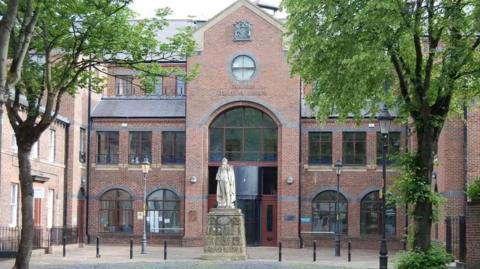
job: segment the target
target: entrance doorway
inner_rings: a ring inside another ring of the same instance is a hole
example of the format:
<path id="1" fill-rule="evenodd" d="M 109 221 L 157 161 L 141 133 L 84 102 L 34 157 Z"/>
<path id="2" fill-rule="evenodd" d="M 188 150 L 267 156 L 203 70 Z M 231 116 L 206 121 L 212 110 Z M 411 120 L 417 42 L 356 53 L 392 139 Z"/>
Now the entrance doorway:
<path id="1" fill-rule="evenodd" d="M 277 189 L 277 167 L 239 166 L 234 166 L 235 177 L 236 181 L 236 207 L 240 209 L 244 215 L 246 238 L 247 244 L 253 246 L 275 246 L 277 243 L 276 233 L 277 227 L 276 219 Z M 217 166 L 211 166 L 209 169 L 209 197 L 208 208 L 216 207 L 216 188 L 217 184 L 216 180 Z"/>

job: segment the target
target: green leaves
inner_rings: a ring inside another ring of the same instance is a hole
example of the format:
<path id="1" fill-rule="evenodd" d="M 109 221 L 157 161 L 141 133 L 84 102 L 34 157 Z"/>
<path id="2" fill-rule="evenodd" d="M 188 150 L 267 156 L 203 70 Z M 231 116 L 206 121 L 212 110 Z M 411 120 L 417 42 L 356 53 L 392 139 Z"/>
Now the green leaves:
<path id="1" fill-rule="evenodd" d="M 331 115 L 333 109 L 342 117 L 352 114 L 361 118 L 363 111 L 374 113 L 384 101 L 401 109 L 405 117 L 417 117 L 422 109 L 432 110 L 432 114 L 443 116 L 447 113 L 444 109 L 436 110 L 452 96 L 453 103 L 459 103 L 467 98 L 480 95 L 478 88 L 480 73 L 480 51 L 473 46 L 480 30 L 479 15 L 479 4 L 468 1 L 403 1 L 391 0 L 381 1 L 359 0 L 354 1 L 310 0 L 284 0 L 282 4 L 289 14 L 286 26 L 289 43 L 289 60 L 292 65 L 292 73 L 300 75 L 305 82 L 318 85 L 313 93 L 308 98 L 308 103 L 318 112 L 317 117 L 321 119 Z M 386 97 L 384 93 L 383 81 L 390 80 L 393 87 Z"/>

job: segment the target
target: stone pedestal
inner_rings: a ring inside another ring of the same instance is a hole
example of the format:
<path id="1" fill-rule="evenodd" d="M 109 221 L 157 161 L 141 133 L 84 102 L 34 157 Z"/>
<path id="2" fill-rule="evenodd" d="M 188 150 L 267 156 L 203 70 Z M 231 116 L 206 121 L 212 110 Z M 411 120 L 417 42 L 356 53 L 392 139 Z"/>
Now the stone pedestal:
<path id="1" fill-rule="evenodd" d="M 246 248 L 245 230 L 244 223 L 244 217 L 240 209 L 234 209 L 214 208 L 208 213 L 207 226 L 207 231 L 204 242 L 204 253 L 201 257 L 202 259 L 213 260 L 243 260 L 247 259 Z"/>

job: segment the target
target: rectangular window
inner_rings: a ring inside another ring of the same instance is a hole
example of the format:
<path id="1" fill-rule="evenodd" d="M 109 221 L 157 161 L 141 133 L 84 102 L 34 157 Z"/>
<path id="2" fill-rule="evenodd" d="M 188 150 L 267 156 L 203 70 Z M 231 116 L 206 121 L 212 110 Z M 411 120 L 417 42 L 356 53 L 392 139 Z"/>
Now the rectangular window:
<path id="1" fill-rule="evenodd" d="M 155 80 L 154 87 L 152 95 L 156 95 L 160 96 L 163 95 L 163 77 L 159 77 Z"/>
<path id="2" fill-rule="evenodd" d="M 79 162 L 81 163 L 85 163 L 86 161 L 86 131 L 84 128 L 80 128 L 80 132 L 79 151 Z"/>
<path id="3" fill-rule="evenodd" d="M 32 146 L 30 154 L 30 158 L 33 159 L 38 159 L 38 151 L 39 153 L 38 149 L 39 145 L 38 147 L 38 142 L 35 142 Z"/>
<path id="4" fill-rule="evenodd" d="M 343 165 L 366 165 L 366 132 L 343 132 Z"/>
<path id="5" fill-rule="evenodd" d="M 401 136 L 400 132 L 390 132 L 388 136 L 387 160 L 386 163 L 387 165 L 391 165 L 394 161 L 393 158 L 400 153 L 401 149 Z M 382 160 L 383 156 L 382 155 L 383 145 L 382 134 L 379 132 L 377 132 L 377 147 L 376 151 L 377 165 L 382 165 Z"/>
<path id="6" fill-rule="evenodd" d="M 55 161 L 56 145 L 56 132 L 54 129 L 50 129 L 49 136 L 49 152 L 48 159 L 50 162 L 54 162 Z"/>
<path id="7" fill-rule="evenodd" d="M 52 228 L 53 226 L 54 207 L 54 198 L 55 198 L 53 189 L 49 189 L 48 192 L 47 211 L 47 228 Z"/>
<path id="8" fill-rule="evenodd" d="M 16 138 L 15 134 L 12 134 L 12 151 L 14 154 L 18 153 L 18 147 L 17 145 Z"/>
<path id="9" fill-rule="evenodd" d="M 15 227 L 17 226 L 18 222 L 18 184 L 15 183 L 11 185 L 11 191 L 10 210 L 10 226 Z"/>
<path id="10" fill-rule="evenodd" d="M 118 164 L 119 157 L 118 153 L 119 147 L 119 131 L 98 131 L 97 134 L 97 164 Z"/>
<path id="11" fill-rule="evenodd" d="M 162 133 L 162 164 L 185 164 L 185 131 L 168 131 Z"/>
<path id="12" fill-rule="evenodd" d="M 133 78 L 130 76 L 121 75 L 117 75 L 116 77 L 115 75 L 115 94 L 118 95 L 124 95 L 128 96 L 129 95 L 133 95 Z"/>
<path id="13" fill-rule="evenodd" d="M 184 96 L 185 94 L 185 84 L 184 79 L 180 77 L 176 77 L 176 90 L 177 96 Z"/>
<path id="14" fill-rule="evenodd" d="M 332 164 L 332 132 L 309 132 L 309 164 L 318 164 L 327 165 Z"/>
<path id="15" fill-rule="evenodd" d="M 151 154 L 152 140 L 151 142 L 152 136 L 152 132 L 148 131 L 135 131 L 130 133 L 130 141 L 129 146 L 130 144 L 129 163 L 132 164 L 141 164 L 146 157 L 150 163 L 152 161 Z"/>

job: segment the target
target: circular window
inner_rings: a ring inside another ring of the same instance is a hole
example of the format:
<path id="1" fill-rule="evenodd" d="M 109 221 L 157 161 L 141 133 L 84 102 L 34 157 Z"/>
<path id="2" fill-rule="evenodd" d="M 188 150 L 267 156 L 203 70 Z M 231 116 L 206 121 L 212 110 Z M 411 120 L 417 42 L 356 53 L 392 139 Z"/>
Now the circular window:
<path id="1" fill-rule="evenodd" d="M 232 62 L 232 72 L 235 79 L 239 81 L 246 81 L 250 80 L 253 76 L 255 72 L 256 68 L 254 60 L 250 57 L 245 55 L 240 55 L 236 57 L 235 57 Z"/>

